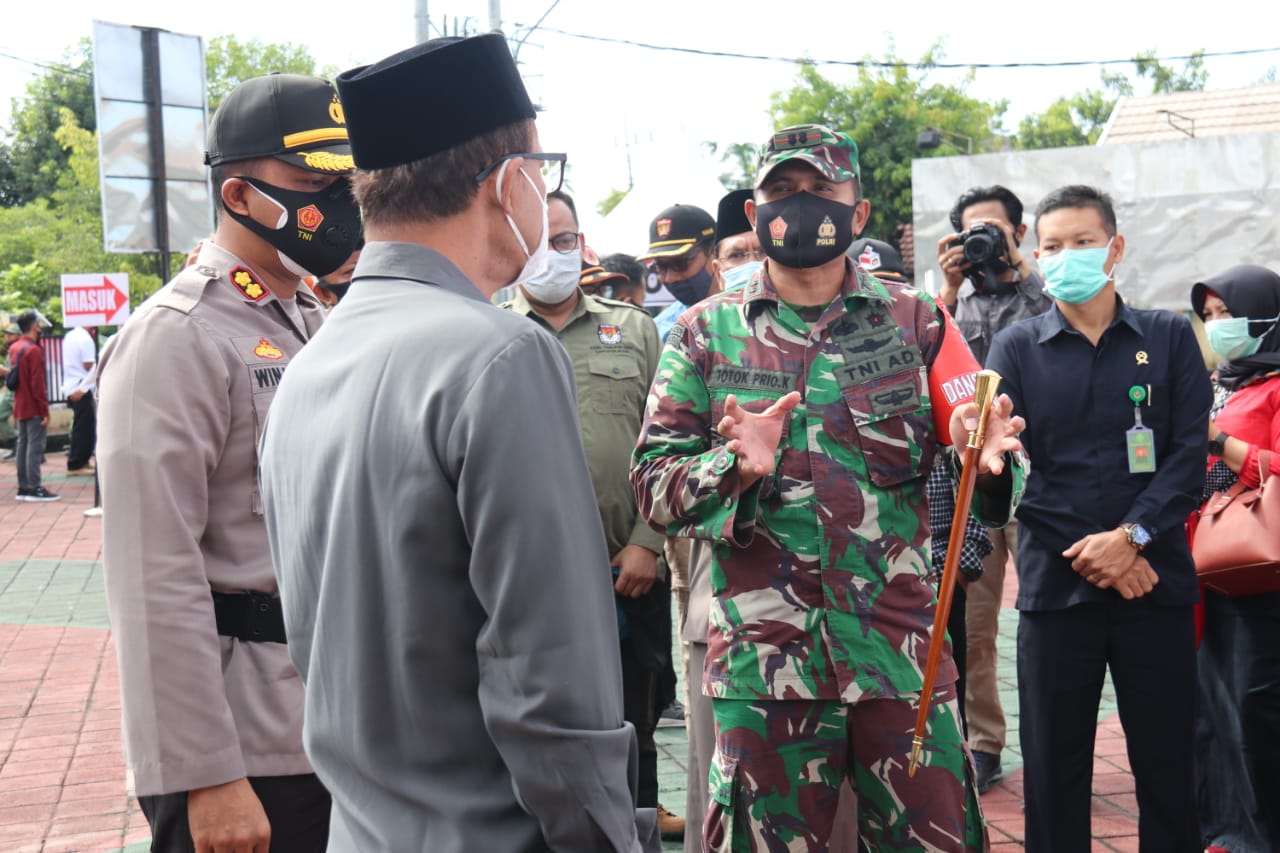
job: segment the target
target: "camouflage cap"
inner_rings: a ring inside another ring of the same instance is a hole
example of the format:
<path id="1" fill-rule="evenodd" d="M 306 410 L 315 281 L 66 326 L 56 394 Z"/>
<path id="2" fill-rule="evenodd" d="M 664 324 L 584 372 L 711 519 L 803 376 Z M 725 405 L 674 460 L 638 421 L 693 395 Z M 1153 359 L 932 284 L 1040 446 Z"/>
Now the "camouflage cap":
<path id="1" fill-rule="evenodd" d="M 810 124 L 783 128 L 775 132 L 761 148 L 754 185 L 757 189 L 776 166 L 793 159 L 811 164 L 831 181 L 844 181 L 860 177 L 857 143 L 846 133 L 834 131 L 821 125 Z"/>

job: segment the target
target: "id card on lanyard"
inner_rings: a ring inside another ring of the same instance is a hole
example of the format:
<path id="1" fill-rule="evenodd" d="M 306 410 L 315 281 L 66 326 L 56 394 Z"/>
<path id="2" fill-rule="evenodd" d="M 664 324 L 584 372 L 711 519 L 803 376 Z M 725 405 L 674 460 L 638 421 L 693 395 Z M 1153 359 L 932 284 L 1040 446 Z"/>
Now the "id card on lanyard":
<path id="1" fill-rule="evenodd" d="M 1150 387 L 1135 385 L 1129 389 L 1128 396 L 1134 405 L 1135 425 L 1126 431 L 1126 439 L 1129 473 L 1154 473 L 1157 467 L 1154 443 L 1154 432 L 1143 424 L 1141 416 L 1141 405 L 1150 403 Z"/>

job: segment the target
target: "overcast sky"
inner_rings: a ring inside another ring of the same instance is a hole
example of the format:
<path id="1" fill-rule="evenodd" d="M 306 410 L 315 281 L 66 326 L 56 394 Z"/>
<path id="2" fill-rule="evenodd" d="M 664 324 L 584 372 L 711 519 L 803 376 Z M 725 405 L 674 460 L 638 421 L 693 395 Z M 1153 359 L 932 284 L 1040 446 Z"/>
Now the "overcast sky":
<path id="1" fill-rule="evenodd" d="M 1264 6 L 1232 1 L 1207 6 L 1118 0 L 1095 5 L 934 2 L 811 5 L 760 0 L 656 3 L 568 0 L 483 0 L 428 0 L 429 19 L 437 28 L 471 19 L 472 28 L 490 29 L 490 7 L 499 4 L 503 29 L 511 35 L 549 13 L 518 54 L 532 94 L 545 110 L 538 119 L 544 149 L 569 152 L 572 179 L 589 240 L 593 231 L 612 245 L 596 244 L 601 251 L 637 250 L 645 234 L 616 234 L 620 222 L 601 222 L 592 209 L 613 187 L 626 188 L 629 172 L 648 192 L 633 204 L 661 207 L 676 201 L 700 203 L 714 211 L 719 165 L 700 158 L 700 142 L 763 141 L 770 131 L 767 111 L 770 93 L 792 86 L 796 69 L 792 63 L 681 54 L 569 37 L 556 31 L 718 52 L 848 61 L 891 52 L 910 62 L 941 41 L 944 61 L 962 63 L 1101 62 L 1153 49 L 1160 57 L 1182 56 L 1198 49 L 1221 52 L 1280 47 L 1276 26 L 1248 26 Z M 183 4 L 153 0 L 59 0 L 56 6 L 8 0 L 0 41 L 0 97 L 0 123 L 7 123 L 8 103 L 40 68 L 31 63 L 56 61 L 67 46 L 90 34 L 93 19 L 211 37 L 225 33 L 307 45 L 318 62 L 342 69 L 371 62 L 415 42 L 415 0 L 362 0 L 348 5 L 277 0 L 221 0 L 216 4 Z M 1072 68 L 979 69 L 967 92 L 981 100 L 1009 99 L 1004 129 L 1013 132 L 1022 116 L 1041 111 L 1057 98 L 1100 86 L 1098 64 Z M 1278 52 L 1207 60 L 1210 89 L 1229 88 L 1257 83 L 1280 59 Z M 837 81 L 853 79 L 853 69 L 824 64 L 821 72 Z M 965 72 L 935 71 L 930 79 L 954 84 Z M 1111 67 L 1132 75 L 1132 64 Z"/>

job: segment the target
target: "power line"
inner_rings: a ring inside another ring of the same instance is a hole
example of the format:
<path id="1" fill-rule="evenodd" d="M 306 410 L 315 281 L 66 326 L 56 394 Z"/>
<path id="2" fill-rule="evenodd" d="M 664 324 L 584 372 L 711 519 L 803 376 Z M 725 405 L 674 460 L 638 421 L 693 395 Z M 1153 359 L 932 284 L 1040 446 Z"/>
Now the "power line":
<path id="1" fill-rule="evenodd" d="M 1125 64 L 1132 64 L 1138 57 L 1130 57 L 1122 59 L 1045 62 L 1018 62 L 1002 63 L 980 62 L 913 62 L 866 59 L 856 60 L 815 59 L 804 57 L 788 57 L 757 54 L 747 54 L 654 44 L 625 39 L 575 33 L 541 25 L 541 31 L 581 40 L 623 45 L 658 51 L 683 53 L 703 56 L 777 62 L 874 68 L 901 68 L 917 70 L 940 69 L 970 69 L 1057 68 Z M 1157 62 L 1186 61 L 1197 58 L 1216 58 L 1280 52 L 1280 47 L 1271 47 L 1231 51 L 1203 52 L 1186 55 L 1152 58 Z"/>
<path id="2" fill-rule="evenodd" d="M 37 67 L 42 69 L 61 72 L 89 78 L 92 76 L 90 72 L 83 70 L 64 64 L 44 62 L 30 59 L 6 52 L 0 51 L 0 58 L 8 59 Z"/>

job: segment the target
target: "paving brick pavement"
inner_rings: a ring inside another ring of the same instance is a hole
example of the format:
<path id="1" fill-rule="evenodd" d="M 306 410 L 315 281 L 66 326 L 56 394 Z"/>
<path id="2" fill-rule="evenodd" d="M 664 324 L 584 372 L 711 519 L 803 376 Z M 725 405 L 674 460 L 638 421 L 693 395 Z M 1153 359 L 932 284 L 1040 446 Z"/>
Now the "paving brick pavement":
<path id="1" fill-rule="evenodd" d="M 93 479 L 59 474 L 62 454 L 51 453 L 44 468 L 46 486 L 64 498 L 49 504 L 17 502 L 13 462 L 0 462 L 0 851 L 11 853 L 103 853 L 122 850 L 137 853 L 148 848 L 149 831 L 135 801 L 126 796 L 120 744 L 118 677 L 106 616 L 101 573 L 101 520 L 82 515 L 93 503 Z M 1137 851 L 1137 801 L 1110 688 L 1104 692 L 1095 755 L 1093 819 L 1094 851 Z M 1023 848 L 1021 755 L 1017 740 L 1017 700 L 1014 661 L 1016 613 L 1010 608 L 1017 584 L 1010 572 L 1001 621 L 1001 685 L 1011 735 L 1003 759 L 1006 777 L 982 798 L 995 852 Z M 660 800 L 677 813 L 684 811 L 687 738 L 683 728 L 658 730 Z M 665 851 L 681 850 L 679 843 L 667 842 Z"/>

